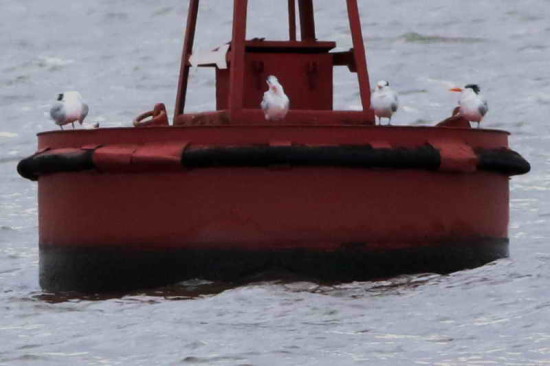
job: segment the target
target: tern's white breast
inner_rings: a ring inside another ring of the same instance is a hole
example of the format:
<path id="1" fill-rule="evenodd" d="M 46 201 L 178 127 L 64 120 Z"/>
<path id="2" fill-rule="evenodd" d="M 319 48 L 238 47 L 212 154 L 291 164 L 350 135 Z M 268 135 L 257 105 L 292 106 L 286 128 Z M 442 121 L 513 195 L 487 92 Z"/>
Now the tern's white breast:
<path id="1" fill-rule="evenodd" d="M 375 112 L 376 116 L 388 118 L 392 116 L 393 112 L 393 105 L 397 105 L 397 99 L 396 95 L 393 91 L 389 90 L 377 90 L 372 94 L 371 101 L 371 107 Z"/>

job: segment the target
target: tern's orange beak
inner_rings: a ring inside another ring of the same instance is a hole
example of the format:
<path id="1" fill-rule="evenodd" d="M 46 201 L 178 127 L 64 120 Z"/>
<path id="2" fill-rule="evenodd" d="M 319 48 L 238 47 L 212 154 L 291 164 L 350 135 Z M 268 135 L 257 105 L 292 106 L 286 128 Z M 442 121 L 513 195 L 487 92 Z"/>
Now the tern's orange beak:
<path id="1" fill-rule="evenodd" d="M 449 91 L 456 92 L 461 92 L 464 90 L 460 88 L 451 88 L 453 89 L 449 89 Z"/>

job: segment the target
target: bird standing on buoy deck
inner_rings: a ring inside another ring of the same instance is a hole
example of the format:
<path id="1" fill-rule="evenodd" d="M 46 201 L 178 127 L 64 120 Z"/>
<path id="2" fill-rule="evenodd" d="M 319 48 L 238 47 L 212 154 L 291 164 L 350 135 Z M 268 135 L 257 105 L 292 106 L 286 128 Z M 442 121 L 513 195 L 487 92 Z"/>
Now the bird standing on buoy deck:
<path id="1" fill-rule="evenodd" d="M 477 122 L 478 129 L 483 118 L 488 111 L 488 103 L 484 96 L 480 94 L 480 89 L 478 85 L 474 84 L 469 84 L 462 88 L 453 88 L 449 91 L 458 92 L 462 92 L 459 101 L 458 114 L 471 122 Z"/>
<path id="2" fill-rule="evenodd" d="M 50 115 L 56 124 L 63 130 L 62 126 L 71 123 L 74 130 L 74 122 L 78 121 L 82 126 L 82 124 L 88 113 L 89 109 L 87 104 L 83 102 L 81 94 L 75 91 L 70 91 L 58 95 L 57 102 L 50 108 Z"/>
<path id="3" fill-rule="evenodd" d="M 389 87 L 389 82 L 382 80 L 377 83 L 377 86 L 371 96 L 371 107 L 374 111 L 379 121 L 379 125 L 381 125 L 381 118 L 388 118 L 389 121 L 387 125 L 391 125 L 391 119 L 393 114 L 397 111 L 399 103 L 397 93 L 393 89 Z"/>
<path id="4" fill-rule="evenodd" d="M 275 76 L 271 75 L 267 79 L 267 83 L 269 88 L 264 94 L 263 99 L 261 103 L 261 107 L 264 113 L 266 120 L 275 121 L 284 119 L 288 113 L 289 107 L 289 99 L 284 92 L 284 89 Z"/>

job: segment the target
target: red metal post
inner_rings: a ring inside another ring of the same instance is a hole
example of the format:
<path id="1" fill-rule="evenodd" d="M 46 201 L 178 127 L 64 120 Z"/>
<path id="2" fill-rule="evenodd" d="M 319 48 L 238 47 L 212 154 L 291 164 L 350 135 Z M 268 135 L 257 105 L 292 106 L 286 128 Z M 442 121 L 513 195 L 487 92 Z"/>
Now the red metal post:
<path id="1" fill-rule="evenodd" d="M 199 0 L 190 0 L 189 5 L 187 23 L 181 61 L 179 82 L 178 85 L 177 97 L 175 105 L 175 114 L 174 118 L 178 115 L 184 113 L 186 95 L 189 76 L 189 71 L 190 65 L 187 63 L 192 53 L 195 33 L 199 4 Z"/>
<path id="2" fill-rule="evenodd" d="M 245 46 L 246 34 L 247 12 L 247 0 L 235 0 L 234 4 L 233 25 L 233 31 L 231 47 L 231 59 L 229 97 L 229 112 L 231 121 L 237 120 L 243 108 L 244 87 L 245 65 Z"/>
<path id="3" fill-rule="evenodd" d="M 301 31 L 301 35 L 302 41 L 315 41 L 316 39 L 315 31 L 314 12 L 313 4 L 312 0 L 299 0 L 300 20 Z"/>
<path id="4" fill-rule="evenodd" d="M 363 109 L 366 112 L 370 111 L 370 83 L 368 74 L 365 50 L 358 7 L 357 0 L 347 0 L 347 6 L 354 51 L 354 55 L 357 72 L 361 98 Z M 374 114 L 372 117 L 374 123 Z"/>
<path id="5" fill-rule="evenodd" d="M 292 41 L 296 41 L 296 5 L 295 0 L 288 0 L 289 22 L 289 40 Z"/>

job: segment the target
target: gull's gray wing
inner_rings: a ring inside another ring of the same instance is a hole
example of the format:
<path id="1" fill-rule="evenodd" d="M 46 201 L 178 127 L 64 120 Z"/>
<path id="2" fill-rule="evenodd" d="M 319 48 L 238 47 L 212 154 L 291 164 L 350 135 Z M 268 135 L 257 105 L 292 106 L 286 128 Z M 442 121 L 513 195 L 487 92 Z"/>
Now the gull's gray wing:
<path id="1" fill-rule="evenodd" d="M 66 116 L 64 108 L 64 105 L 61 103 L 56 103 L 51 107 L 50 111 L 50 115 L 53 120 L 58 124 L 62 124 L 66 120 Z"/>
<path id="2" fill-rule="evenodd" d="M 83 103 L 81 115 L 79 119 L 79 123 L 82 124 L 84 120 L 87 116 L 89 111 L 89 108 L 87 104 L 85 103 Z"/>

